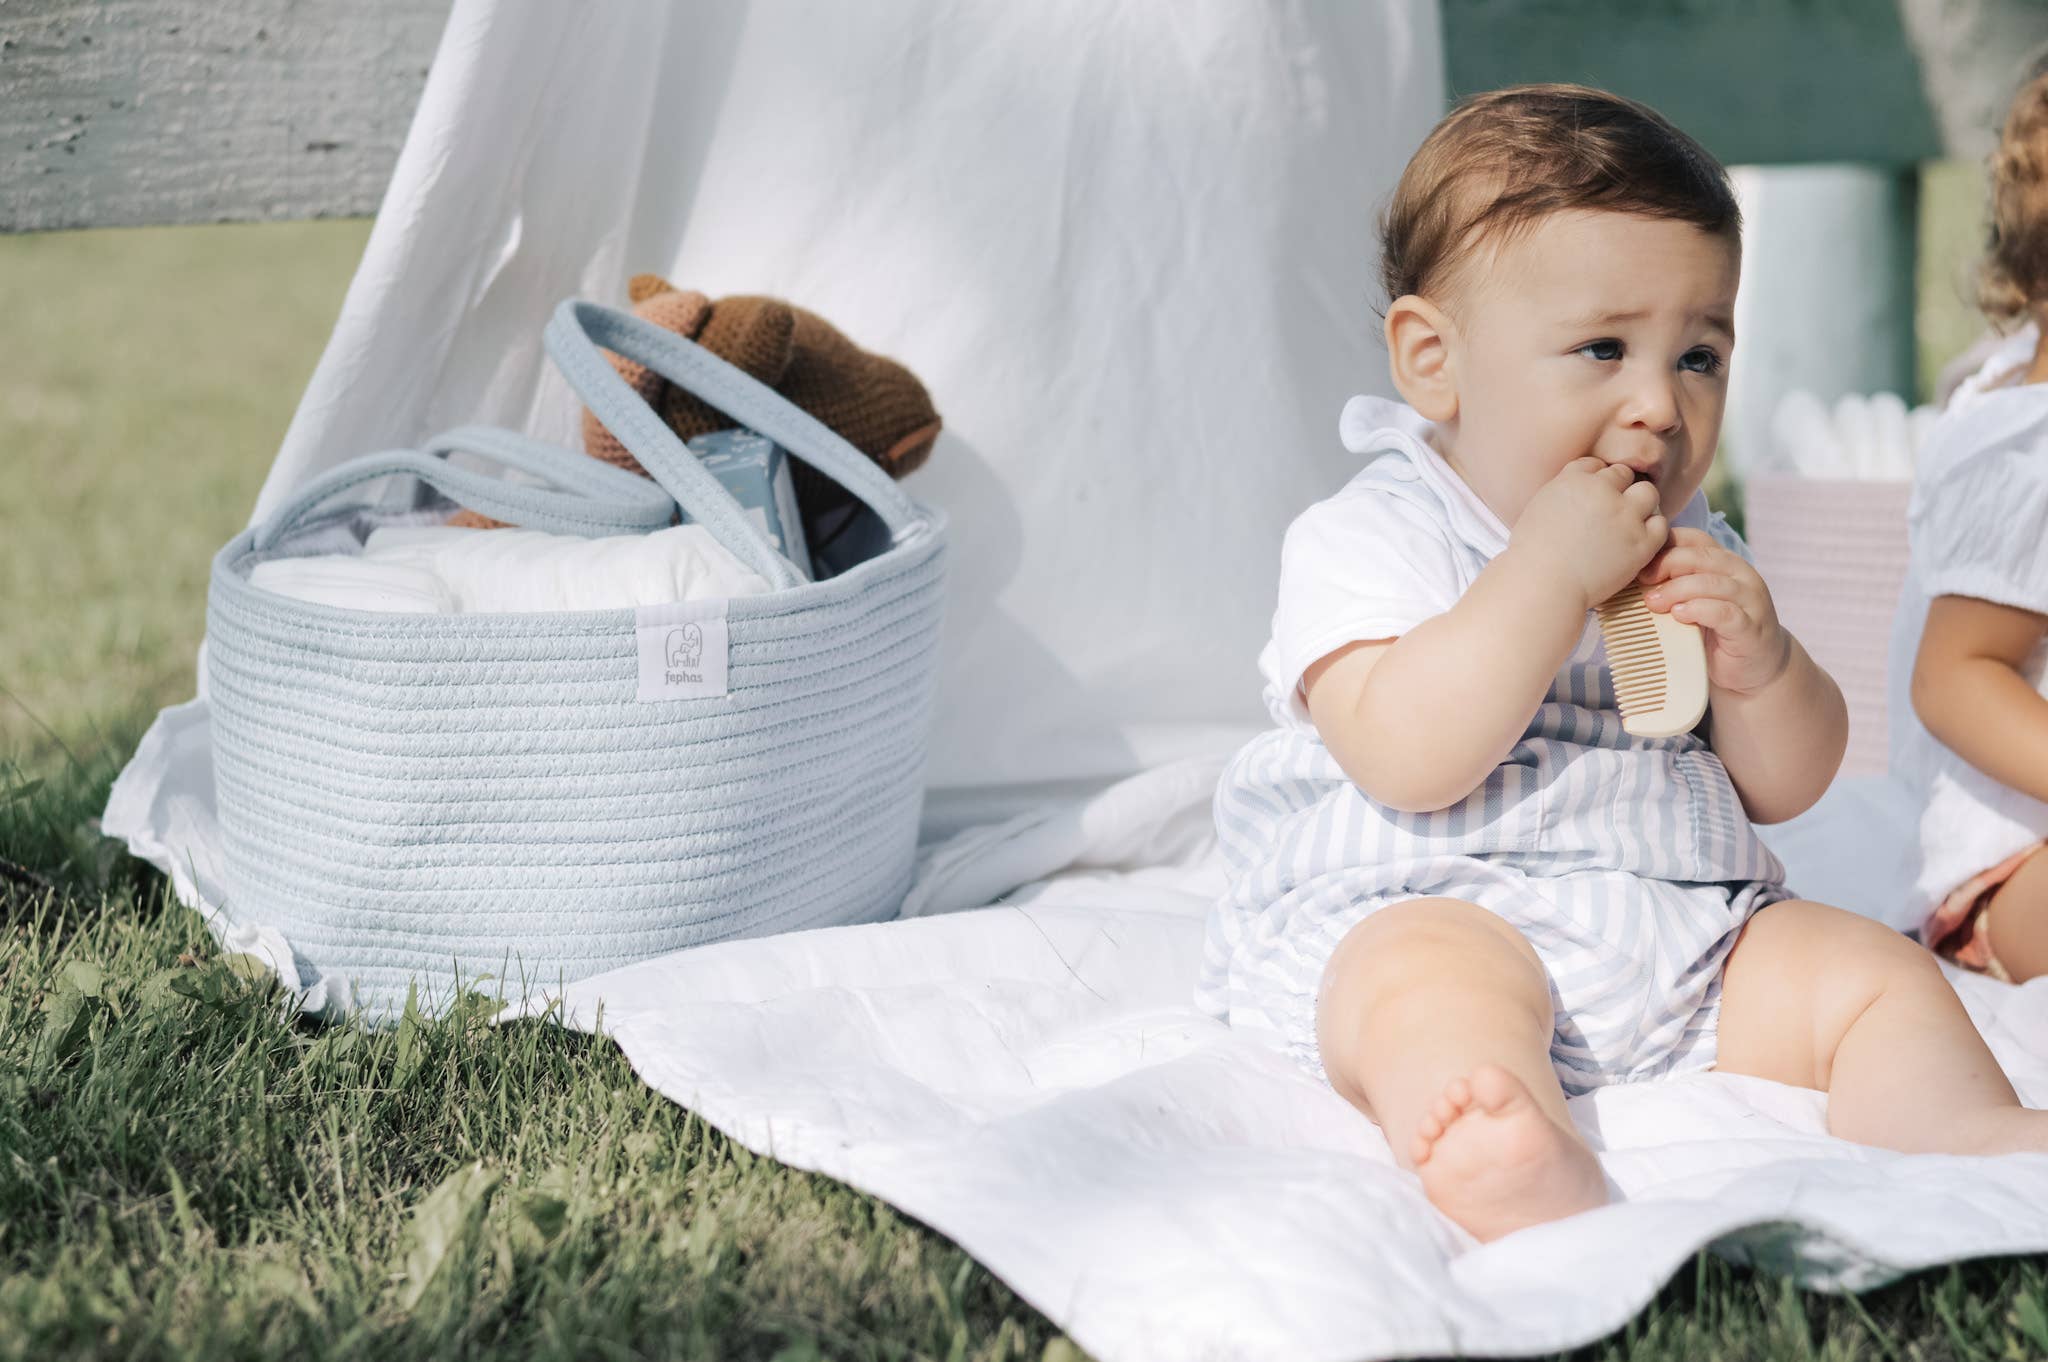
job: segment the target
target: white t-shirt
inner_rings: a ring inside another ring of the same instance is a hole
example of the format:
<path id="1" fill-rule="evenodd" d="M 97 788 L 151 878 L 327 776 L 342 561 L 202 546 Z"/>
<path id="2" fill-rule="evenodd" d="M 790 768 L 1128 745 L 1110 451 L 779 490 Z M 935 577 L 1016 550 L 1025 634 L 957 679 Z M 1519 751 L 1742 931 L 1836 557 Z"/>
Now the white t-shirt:
<path id="1" fill-rule="evenodd" d="M 1351 398 L 1340 419 L 1340 437 L 1351 452 L 1376 456 L 1335 494 L 1306 508 L 1289 526 L 1283 544 L 1279 590 L 1271 636 L 1259 659 L 1268 711 L 1278 726 L 1313 729 L 1300 688 L 1302 674 L 1314 661 L 1350 641 L 1399 637 L 1424 620 L 1451 609 L 1490 559 L 1507 546 L 1510 531 L 1428 442 L 1431 423 L 1405 404 L 1372 395 Z M 1704 494 L 1696 494 L 1673 523 L 1705 530 L 1721 544 L 1748 558 L 1747 549 L 1720 515 L 1709 510 Z M 1589 613 L 1587 629 L 1598 629 Z"/>
<path id="2" fill-rule="evenodd" d="M 1892 770 L 1924 800 L 1912 904 L 1916 921 L 1969 878 L 2048 836 L 2048 805 L 2003 785 L 1975 768 L 1929 733 L 1911 706 L 1910 684 L 1929 603 L 1935 596 L 1959 594 L 2048 615 L 2048 384 L 2017 385 L 2032 357 L 2039 333 L 2030 325 L 2008 338 L 1954 394 L 1919 453 L 1908 516 L 1909 566 L 1888 656 Z M 2035 690 L 2048 694 L 2048 640 L 2043 640 L 2020 670 Z"/>

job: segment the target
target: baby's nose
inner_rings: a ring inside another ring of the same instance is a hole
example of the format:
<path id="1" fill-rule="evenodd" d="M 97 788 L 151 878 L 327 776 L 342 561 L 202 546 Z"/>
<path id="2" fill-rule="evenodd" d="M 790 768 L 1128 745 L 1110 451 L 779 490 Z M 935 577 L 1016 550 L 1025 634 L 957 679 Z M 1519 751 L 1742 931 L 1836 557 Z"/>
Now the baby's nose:
<path id="1" fill-rule="evenodd" d="M 1674 433 L 1679 427 L 1681 419 L 1675 388 L 1667 379 L 1649 378 L 1639 383 L 1631 393 L 1628 407 L 1624 413 L 1626 425 L 1642 427 L 1662 435 Z"/>

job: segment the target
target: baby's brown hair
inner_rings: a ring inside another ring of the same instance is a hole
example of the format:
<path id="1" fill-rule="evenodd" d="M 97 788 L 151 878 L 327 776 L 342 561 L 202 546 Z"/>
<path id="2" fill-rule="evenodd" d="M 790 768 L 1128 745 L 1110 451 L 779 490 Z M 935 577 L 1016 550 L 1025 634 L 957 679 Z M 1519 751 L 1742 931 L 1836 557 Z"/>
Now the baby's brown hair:
<path id="1" fill-rule="evenodd" d="M 1978 302 L 1986 316 L 2005 323 L 2031 313 L 2038 304 L 2048 303 L 2048 73 L 2037 73 L 2022 87 L 2009 107 L 1999 144 L 1989 160 L 1990 219 L 1986 252 L 1979 266 Z"/>
<path id="2" fill-rule="evenodd" d="M 1507 237 L 1552 213 L 1569 210 L 1607 210 L 1682 221 L 1740 244 L 1740 211 L 1726 171 L 1701 145 L 1644 104 L 1605 91 L 1572 84 L 1535 84 L 1494 90 L 1465 99 L 1433 129 L 1410 160 L 1379 225 L 1385 298 L 1440 292 L 1453 268 L 1489 237 Z"/>

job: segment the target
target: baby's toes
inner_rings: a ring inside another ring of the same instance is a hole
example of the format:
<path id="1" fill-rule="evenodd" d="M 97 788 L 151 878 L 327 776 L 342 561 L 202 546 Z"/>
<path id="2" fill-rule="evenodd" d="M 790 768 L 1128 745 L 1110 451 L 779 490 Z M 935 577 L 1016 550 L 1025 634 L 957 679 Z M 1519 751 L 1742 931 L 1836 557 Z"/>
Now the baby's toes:
<path id="1" fill-rule="evenodd" d="M 1449 1102 L 1453 1114 L 1463 1111 L 1473 1101 L 1473 1089 L 1466 1077 L 1459 1077 L 1448 1084 L 1440 1098 L 1439 1103 Z"/>

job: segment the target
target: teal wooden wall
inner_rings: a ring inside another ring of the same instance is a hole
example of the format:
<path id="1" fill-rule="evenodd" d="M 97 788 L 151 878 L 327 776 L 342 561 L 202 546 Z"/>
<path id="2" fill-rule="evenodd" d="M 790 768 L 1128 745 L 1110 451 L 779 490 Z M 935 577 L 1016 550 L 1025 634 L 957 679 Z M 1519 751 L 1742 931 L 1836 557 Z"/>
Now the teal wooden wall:
<path id="1" fill-rule="evenodd" d="M 1440 0 L 1449 90 L 1453 98 L 1496 87 L 1535 81 L 1572 81 L 1595 85 L 1642 100 L 1691 133 L 1727 164 L 1851 161 L 1905 164 L 1938 158 L 1943 146 L 1895 0 Z"/>

